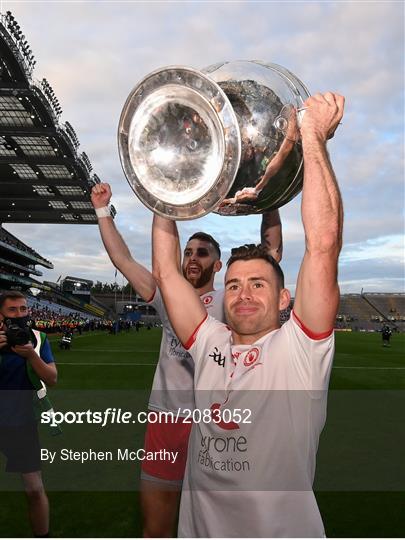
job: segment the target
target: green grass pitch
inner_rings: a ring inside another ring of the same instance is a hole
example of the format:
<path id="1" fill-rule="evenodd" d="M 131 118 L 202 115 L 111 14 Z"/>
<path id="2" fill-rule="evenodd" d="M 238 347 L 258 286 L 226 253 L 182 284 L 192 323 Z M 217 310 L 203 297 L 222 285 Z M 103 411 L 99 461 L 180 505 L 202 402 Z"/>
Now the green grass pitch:
<path id="1" fill-rule="evenodd" d="M 382 348 L 381 334 L 351 333 L 336 333 L 336 351 L 330 386 L 327 423 L 320 441 L 315 485 L 316 495 L 328 537 L 403 537 L 405 529 L 404 415 L 405 411 L 405 335 L 393 334 L 390 348 Z M 74 390 L 148 390 L 151 386 L 160 343 L 160 329 L 142 330 L 138 333 L 133 331 L 115 336 L 100 332 L 74 338 L 72 351 L 60 351 L 57 347 L 57 338 L 51 338 L 59 373 L 58 387 L 51 393 L 57 409 L 58 392 Z M 137 491 L 73 491 L 65 492 L 48 490 L 51 508 L 51 534 L 57 537 L 141 537 L 139 495 Z M 24 494 L 14 491 L 1 491 L 2 479 L 6 473 L 0 475 L 0 536 L 16 537 L 30 536 L 26 513 Z M 4 471 L 4 460 L 0 455 L 0 470 Z M 47 470 L 43 475 L 47 487 Z"/>

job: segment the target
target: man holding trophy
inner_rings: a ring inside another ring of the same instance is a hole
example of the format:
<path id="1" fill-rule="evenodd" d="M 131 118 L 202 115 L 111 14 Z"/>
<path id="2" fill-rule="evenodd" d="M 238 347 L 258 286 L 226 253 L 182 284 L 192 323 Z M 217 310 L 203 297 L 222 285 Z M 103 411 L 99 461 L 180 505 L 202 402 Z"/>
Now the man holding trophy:
<path id="1" fill-rule="evenodd" d="M 343 210 L 340 194 L 326 148 L 326 142 L 333 134 L 343 114 L 344 98 L 329 92 L 308 98 L 305 103 L 306 111 L 300 128 L 304 158 L 304 180 L 302 200 L 302 217 L 305 233 L 306 248 L 298 278 L 293 314 L 288 322 L 280 328 L 278 312 L 289 304 L 290 296 L 284 286 L 282 273 L 277 263 L 258 247 L 244 246 L 234 251 L 229 261 L 225 281 L 224 309 L 228 327 L 209 317 L 193 290 L 178 270 L 175 257 L 178 241 L 175 222 L 155 215 L 153 233 L 153 273 L 162 294 L 173 329 L 195 361 L 194 389 L 197 409 L 212 411 L 212 422 L 193 424 L 180 512 L 179 537 L 227 537 L 242 536 L 265 537 L 324 537 L 323 525 L 312 490 L 318 441 L 325 421 L 327 391 L 334 349 L 333 328 L 339 302 L 337 265 L 342 239 Z M 211 360 L 213 350 L 222 357 L 221 367 Z M 227 418 L 220 415 L 227 410 Z"/>
<path id="2" fill-rule="evenodd" d="M 334 348 L 333 328 L 338 305 L 337 265 L 342 239 L 343 210 L 340 194 L 326 148 L 343 115 L 344 97 L 328 92 L 310 97 L 306 87 L 294 74 L 274 63 L 236 61 L 217 64 L 202 71 L 179 66 L 160 69 L 147 76 L 132 90 L 124 106 L 119 127 L 120 158 L 129 183 L 140 200 L 155 213 L 153 227 L 153 284 L 158 286 L 175 337 L 192 356 L 194 401 L 201 420 L 192 425 L 180 506 L 179 537 L 235 537 L 324 536 L 324 529 L 312 489 L 319 437 L 326 419 L 326 399 Z M 224 307 L 227 326 L 210 315 L 196 288 L 178 264 L 180 251 L 175 220 L 194 219 L 213 211 L 224 216 L 271 212 L 290 201 L 301 190 L 306 249 L 297 281 L 294 310 L 289 320 L 280 328 L 280 312 L 290 304 L 290 293 L 284 286 L 284 276 L 277 262 L 262 246 L 246 245 L 232 251 L 225 278 Z M 98 209 L 99 218 L 108 214 L 108 209 Z M 156 514 L 161 509 L 156 498 Z"/>

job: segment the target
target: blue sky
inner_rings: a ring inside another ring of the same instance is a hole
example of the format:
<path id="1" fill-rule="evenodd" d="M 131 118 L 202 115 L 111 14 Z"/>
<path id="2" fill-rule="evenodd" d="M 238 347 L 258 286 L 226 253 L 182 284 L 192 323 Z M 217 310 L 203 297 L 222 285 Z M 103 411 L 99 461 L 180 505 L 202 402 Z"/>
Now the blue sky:
<path id="1" fill-rule="evenodd" d="M 34 78 L 46 77 L 54 89 L 63 109 L 62 121 L 68 120 L 74 127 L 81 143 L 81 150 L 87 153 L 97 174 L 112 185 L 114 203 L 118 211 L 116 222 L 135 257 L 149 268 L 151 216 L 129 188 L 119 163 L 116 134 L 120 111 L 132 87 L 153 69 L 172 64 L 182 64 L 200 68 L 223 60 L 258 59 L 283 65 L 299 76 L 312 92 L 333 90 L 346 96 L 346 111 L 342 125 L 328 146 L 342 193 L 345 209 L 344 246 L 340 262 L 341 292 L 380 291 L 404 291 L 404 4 L 400 2 L 169 2 L 82 2 L 0 1 L 0 12 L 10 9 L 16 17 L 37 59 Z M 55 271 L 45 273 L 45 278 L 53 280 L 67 274 L 113 282 L 114 271 L 101 243 L 96 226 L 37 225 L 34 230 L 29 225 L 15 224 L 6 227 L 54 263 Z M 179 224 L 182 240 L 196 230 L 204 230 L 219 238 L 226 259 L 232 246 L 259 240 L 260 217 L 228 218 L 213 215 Z M 281 209 L 284 232 L 283 266 L 288 286 L 293 290 L 304 247 L 298 197 Z"/>

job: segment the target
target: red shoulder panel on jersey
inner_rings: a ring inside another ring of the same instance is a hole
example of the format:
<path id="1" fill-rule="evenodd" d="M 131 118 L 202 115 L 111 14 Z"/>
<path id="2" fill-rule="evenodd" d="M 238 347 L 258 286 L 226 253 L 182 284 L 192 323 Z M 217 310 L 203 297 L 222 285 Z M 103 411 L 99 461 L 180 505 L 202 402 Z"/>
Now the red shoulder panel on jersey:
<path id="1" fill-rule="evenodd" d="M 206 320 L 208 318 L 208 314 L 206 314 L 206 316 L 204 318 L 198 325 L 190 337 L 185 344 L 183 344 L 184 349 L 189 350 L 195 341 L 198 331 L 202 325 Z"/>
<path id="2" fill-rule="evenodd" d="M 292 312 L 294 319 L 297 324 L 306 335 L 310 338 L 314 340 L 321 340 L 326 338 L 330 336 L 333 332 L 333 327 L 331 330 L 324 332 L 320 333 L 316 333 L 307 328 L 304 324 L 299 318 L 293 310 Z"/>

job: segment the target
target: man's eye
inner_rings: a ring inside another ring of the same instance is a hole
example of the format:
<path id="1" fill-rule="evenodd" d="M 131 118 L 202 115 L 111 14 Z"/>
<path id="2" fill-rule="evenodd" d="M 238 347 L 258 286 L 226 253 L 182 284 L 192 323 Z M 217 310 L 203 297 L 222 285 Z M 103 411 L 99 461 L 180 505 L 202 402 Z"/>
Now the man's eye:
<path id="1" fill-rule="evenodd" d="M 263 286 L 263 284 L 258 282 L 257 282 L 253 284 L 253 288 L 262 288 Z"/>
<path id="2" fill-rule="evenodd" d="M 228 288 L 228 290 L 234 291 L 238 289 L 238 285 L 234 284 L 233 285 L 229 285 Z"/>
<path id="3" fill-rule="evenodd" d="M 207 250 L 205 249 L 198 249 L 197 251 L 197 255 L 200 257 L 207 257 L 209 254 Z"/>

